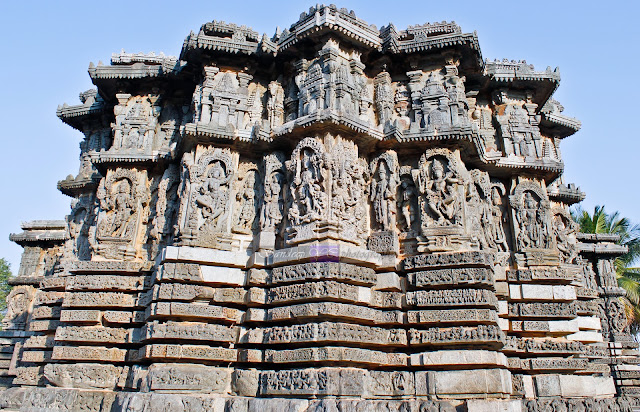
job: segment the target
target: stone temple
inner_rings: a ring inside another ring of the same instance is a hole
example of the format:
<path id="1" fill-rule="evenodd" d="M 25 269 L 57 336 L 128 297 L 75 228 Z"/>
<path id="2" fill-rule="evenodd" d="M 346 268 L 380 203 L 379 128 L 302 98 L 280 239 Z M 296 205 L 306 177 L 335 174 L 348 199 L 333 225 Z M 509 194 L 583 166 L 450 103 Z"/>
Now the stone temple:
<path id="1" fill-rule="evenodd" d="M 466 34 L 454 23 L 430 23 L 399 30 L 391 24 L 380 29 L 333 5 L 313 7 L 289 28 L 270 38 L 245 27 L 213 20 L 187 36 L 179 58 L 153 54 L 113 54 L 110 65 L 88 66 L 95 89 L 80 93 L 80 105 L 58 107 L 57 117 L 82 133 L 79 173 L 58 182 L 59 190 L 73 200 L 66 220 L 23 222 L 23 232 L 10 237 L 25 248 L 0 337 L 1 408 L 31 411 L 411 411 L 631 411 L 638 404 L 640 373 L 637 346 L 629 332 L 612 261 L 626 250 L 616 245 L 616 236 L 580 234 L 567 210 L 585 194 L 562 179 L 561 141 L 579 130 L 580 122 L 563 114 L 563 106 L 552 98 L 561 78 L 558 69 L 538 71 L 524 61 L 483 61 L 476 34 Z"/>

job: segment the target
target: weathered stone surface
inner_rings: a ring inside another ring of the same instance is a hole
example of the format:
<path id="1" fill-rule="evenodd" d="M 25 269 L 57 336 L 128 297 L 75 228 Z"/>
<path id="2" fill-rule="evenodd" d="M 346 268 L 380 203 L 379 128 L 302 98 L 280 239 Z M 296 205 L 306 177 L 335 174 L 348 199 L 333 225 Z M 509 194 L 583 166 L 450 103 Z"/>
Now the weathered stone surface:
<path id="1" fill-rule="evenodd" d="M 266 349 L 264 353 L 264 361 L 269 363 L 280 364 L 290 364 L 323 363 L 327 362 L 336 363 L 361 364 L 398 367 L 407 365 L 407 358 L 406 354 L 396 353 L 388 353 L 372 350 L 356 348 L 334 347 L 324 347 L 322 348 L 306 348 L 287 350 L 278 350 Z"/>
<path id="2" fill-rule="evenodd" d="M 407 316 L 409 324 L 425 324 L 432 325 L 445 323 L 456 324 L 467 324 L 472 323 L 491 324 L 495 324 L 498 320 L 496 311 L 492 309 L 439 309 L 435 310 L 428 310 L 408 311 Z"/>
<path id="3" fill-rule="evenodd" d="M 77 361 L 85 361 L 94 362 L 98 361 L 113 362 L 124 362 L 126 357 L 127 351 L 124 349 L 87 346 L 55 346 L 53 349 L 52 359 L 58 360 Z"/>
<path id="4" fill-rule="evenodd" d="M 492 287 L 494 282 L 491 270 L 486 268 L 452 268 L 450 269 L 439 269 L 427 271 L 412 272 L 407 275 L 410 284 L 416 287 L 425 287 L 429 288 L 441 286 L 479 287 Z"/>
<path id="5" fill-rule="evenodd" d="M 155 341 L 159 340 L 166 341 L 173 340 L 194 341 L 199 341 L 203 340 L 215 342 L 236 342 L 238 335 L 238 328 L 233 326 L 192 322 L 172 322 L 162 323 L 155 321 L 146 325 L 141 332 L 141 339 L 144 341 Z"/>
<path id="6" fill-rule="evenodd" d="M 70 277 L 66 284 L 66 291 L 139 291 L 144 289 L 145 285 L 143 277 L 135 276 L 101 275 L 75 275 L 77 276 Z"/>
<path id="7" fill-rule="evenodd" d="M 631 395 L 640 407 L 640 356 L 631 333 L 615 273 L 616 258 L 626 252 L 616 235 L 579 233 L 568 208 L 585 197 L 574 184 L 564 184 L 560 142 L 580 129 L 580 122 L 564 115 L 562 105 L 551 98 L 561 79 L 557 70 L 538 71 L 524 61 L 482 61 L 476 33 L 465 33 L 454 23 L 429 23 L 400 30 L 390 24 L 380 29 L 333 5 L 315 5 L 288 28 L 270 38 L 245 27 L 213 20 L 187 36 L 179 57 L 123 52 L 112 55 L 111 64 L 88 67 L 95 88 L 80 94 L 81 105 L 58 107 L 59 119 L 83 133 L 78 173 L 58 182 L 59 189 L 74 200 L 66 220 L 25 222 L 11 239 L 25 248 L 0 330 L 0 386 L 18 387 L 0 394 L 0 409 L 23 410 L 302 412 L 391 411 L 395 412 L 631 410 Z"/>
<path id="8" fill-rule="evenodd" d="M 251 272 L 251 281 L 258 285 L 262 284 L 271 285 L 309 281 L 310 280 L 333 280 L 356 284 L 364 286 L 373 286 L 376 282 L 376 275 L 373 269 L 344 263 L 332 262 L 312 262 L 309 263 L 285 266 L 272 269 L 270 274 L 267 272 L 263 282 L 259 281 L 258 272 L 254 271 Z"/>
<path id="9" fill-rule="evenodd" d="M 159 302 L 150 304 L 146 311 L 146 317 L 150 319 L 161 319 L 165 318 L 194 320 L 205 321 L 217 321 L 240 322 L 244 312 L 237 309 L 220 306 L 204 304 L 197 304 L 173 302 Z"/>
<path id="10" fill-rule="evenodd" d="M 102 364 L 49 364 L 44 366 L 44 374 L 47 380 L 53 385 L 58 387 L 67 388 L 96 389 L 115 389 L 120 381 L 126 374 L 129 368 Z"/>
<path id="11" fill-rule="evenodd" d="M 312 303 L 294 305 L 283 307 L 267 309 L 264 320 L 273 321 L 284 321 L 294 319 L 307 319 L 328 318 L 342 320 L 347 319 L 366 324 L 386 324 L 397 325 L 403 323 L 403 312 L 394 310 L 384 311 L 377 309 L 341 303 L 329 302 L 318 302 Z"/>
<path id="12" fill-rule="evenodd" d="M 62 305 L 64 307 L 86 307 L 109 308 L 132 308 L 138 306 L 138 300 L 137 295 L 113 292 L 73 292 L 75 293 L 66 292 L 64 298 Z"/>
<path id="13" fill-rule="evenodd" d="M 439 328 L 432 328 L 425 330 L 410 329 L 408 332 L 409 342 L 410 345 L 446 346 L 449 345 L 475 345 L 492 346 L 497 348 L 501 348 L 505 341 L 505 335 L 499 327 L 492 325 L 480 325 L 476 327 L 461 327 Z"/>
<path id="14" fill-rule="evenodd" d="M 78 342 L 98 342 L 108 344 L 121 344 L 131 342 L 131 335 L 128 329 L 121 328 L 99 327 L 87 327 L 67 326 L 57 328 L 55 336 L 55 341 Z"/>
<path id="15" fill-rule="evenodd" d="M 407 292 L 406 297 L 407 304 L 422 307 L 442 307 L 440 306 L 455 307 L 466 306 L 495 308 L 497 305 L 497 298 L 493 292 L 486 290 L 463 289 L 457 290 L 443 290 L 423 291 Z"/>
<path id="16" fill-rule="evenodd" d="M 214 393 L 225 393 L 230 382 L 231 370 L 227 368 L 221 368 L 202 365 L 182 364 L 163 364 L 155 363 L 149 367 L 145 385 L 147 390 L 162 392 L 177 392 L 188 391 Z"/>
<path id="17" fill-rule="evenodd" d="M 231 349 L 219 347 L 213 347 L 201 345 L 185 345 L 153 344 L 142 347 L 139 351 L 138 357 L 141 359 L 164 361 L 200 361 L 223 362 L 235 362 L 237 359 L 237 353 L 235 349 Z"/>
<path id="18" fill-rule="evenodd" d="M 304 343 L 326 344 L 337 343 L 357 343 L 373 345 L 394 346 L 403 346 L 407 344 L 407 337 L 404 329 L 391 329 L 344 323 L 322 322 L 320 323 L 308 323 L 303 325 L 277 326 L 253 329 L 248 332 L 242 342 L 271 344 Z"/>

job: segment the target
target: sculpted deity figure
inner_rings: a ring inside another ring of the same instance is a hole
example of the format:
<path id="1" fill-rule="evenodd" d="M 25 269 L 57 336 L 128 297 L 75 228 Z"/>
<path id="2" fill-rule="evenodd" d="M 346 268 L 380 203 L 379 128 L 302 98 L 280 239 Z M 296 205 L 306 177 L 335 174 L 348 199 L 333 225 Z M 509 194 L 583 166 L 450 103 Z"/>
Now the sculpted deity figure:
<path id="1" fill-rule="evenodd" d="M 284 90 L 280 84 L 280 83 L 276 81 L 271 81 L 268 86 L 269 90 L 269 97 L 267 102 L 268 116 L 269 122 L 272 129 L 283 124 L 284 118 Z"/>
<path id="2" fill-rule="evenodd" d="M 381 160 L 378 164 L 378 174 L 372 179 L 371 190 L 371 199 L 375 214 L 375 220 L 385 232 L 395 227 L 395 207 L 396 189 L 397 185 L 396 180 L 393 174 L 389 172 L 389 167 L 385 161 Z"/>
<path id="3" fill-rule="evenodd" d="M 202 215 L 206 225 L 213 229 L 221 229 L 223 221 L 220 217 L 225 213 L 228 196 L 227 187 L 228 177 L 220 161 L 215 161 L 207 173 L 207 178 L 204 183 L 200 188 L 197 196 L 195 200 L 197 205 L 200 206 Z"/>
<path id="4" fill-rule="evenodd" d="M 322 215 L 326 207 L 326 196 L 320 183 L 322 177 L 320 172 L 323 162 L 320 156 L 312 150 L 308 148 L 304 148 L 298 161 L 299 175 L 294 182 L 296 195 L 298 202 L 297 206 L 300 219 L 310 221 L 317 219 Z"/>
<path id="5" fill-rule="evenodd" d="M 538 203 L 531 192 L 525 192 L 524 199 L 524 207 L 519 211 L 518 218 L 520 225 L 520 232 L 517 239 L 520 248 L 535 247 L 539 246 L 540 229 L 537 223 L 537 215 Z"/>
<path id="6" fill-rule="evenodd" d="M 240 209 L 236 223 L 239 228 L 251 229 L 255 221 L 256 213 L 256 203 L 255 180 L 255 171 L 250 171 L 244 180 L 243 185 L 236 195 L 236 198 L 240 205 Z"/>
<path id="7" fill-rule="evenodd" d="M 491 229 L 490 208 L 488 197 L 490 192 L 489 178 L 488 174 L 477 169 L 471 171 L 472 178 L 468 183 L 466 189 L 467 215 L 469 227 L 474 238 L 478 242 L 480 247 L 484 249 L 490 247 L 489 242 L 489 233 Z"/>
<path id="8" fill-rule="evenodd" d="M 5 316 L 2 321 L 3 327 L 6 329 L 20 329 L 24 330 L 27 319 L 30 311 L 30 307 L 35 295 L 35 289 L 30 286 L 21 285 L 14 288 L 7 297 L 7 311 Z"/>
<path id="9" fill-rule="evenodd" d="M 504 194 L 504 186 L 501 184 L 494 184 L 491 189 L 491 205 L 489 230 L 487 232 L 487 240 L 490 246 L 497 249 L 502 252 L 506 252 L 508 249 L 508 245 L 504 229 L 504 224 L 505 216 L 503 209 L 502 195 Z"/>
<path id="10" fill-rule="evenodd" d="M 578 255 L 577 245 L 575 239 L 572 239 L 572 235 L 576 232 L 576 227 L 569 221 L 565 223 L 566 218 L 560 213 L 557 213 L 554 218 L 554 222 L 553 230 L 556 241 L 557 247 L 560 253 L 561 260 L 566 263 L 572 263 Z"/>
<path id="11" fill-rule="evenodd" d="M 449 100 L 447 97 L 440 97 L 438 101 L 438 105 L 436 109 L 432 110 L 428 115 L 427 120 L 427 127 L 432 129 L 444 125 L 450 125 Z"/>
<path id="12" fill-rule="evenodd" d="M 426 191 L 425 189 L 427 211 L 433 216 L 435 224 L 440 226 L 455 225 L 460 224 L 457 217 L 460 207 L 460 200 L 456 191 L 456 187 L 460 183 L 460 179 L 454 176 L 452 171 L 445 170 L 445 167 L 439 159 L 433 159 L 429 167 L 430 171 L 429 180 L 426 184 Z"/>
<path id="13" fill-rule="evenodd" d="M 114 217 L 110 231 L 113 236 L 122 236 L 126 228 L 126 223 L 131 215 L 133 214 L 133 200 L 131 197 L 131 187 L 127 180 L 122 180 L 117 184 L 114 199 Z"/>
<path id="14" fill-rule="evenodd" d="M 409 178 L 403 178 L 400 185 L 400 197 L 399 208 L 403 219 L 401 223 L 401 230 L 408 232 L 412 230 L 412 224 L 416 215 L 416 205 L 415 201 L 417 194 L 415 186 Z"/>
<path id="15" fill-rule="evenodd" d="M 264 191 L 264 205 L 262 209 L 261 222 L 261 228 L 264 230 L 273 230 L 282 220 L 283 200 L 282 193 L 283 175 L 279 172 L 274 172 L 265 186 Z"/>

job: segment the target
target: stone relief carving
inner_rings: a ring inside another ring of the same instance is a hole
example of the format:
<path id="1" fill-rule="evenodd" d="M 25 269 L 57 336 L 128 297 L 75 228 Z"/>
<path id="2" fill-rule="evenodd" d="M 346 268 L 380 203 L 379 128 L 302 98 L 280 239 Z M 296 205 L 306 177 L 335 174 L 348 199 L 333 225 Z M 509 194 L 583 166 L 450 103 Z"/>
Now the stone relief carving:
<path id="1" fill-rule="evenodd" d="M 276 152 L 264 156 L 264 199 L 259 221 L 261 230 L 268 232 L 276 232 L 283 218 L 285 198 L 284 187 L 286 183 L 285 158 L 284 154 L 280 152 Z"/>
<path id="2" fill-rule="evenodd" d="M 430 149 L 421 157 L 418 169 L 412 172 L 415 183 L 421 195 L 420 201 L 422 226 L 423 232 L 432 227 L 462 226 L 462 186 L 464 182 L 460 174 L 460 169 L 454 155 L 447 149 Z"/>
<path id="3" fill-rule="evenodd" d="M 203 70 L 204 77 L 203 81 L 196 89 L 193 96 L 193 102 L 194 122 L 200 126 L 204 126 L 211 129 L 219 129 L 229 131 L 244 129 L 251 120 L 257 121 L 255 111 L 261 112 L 262 110 L 257 108 L 261 100 L 261 90 L 256 90 L 257 85 L 253 84 L 249 88 L 249 83 L 254 76 L 244 73 L 237 73 L 222 71 L 217 67 L 207 66 Z M 252 110 L 255 114 L 249 115 Z"/>
<path id="4" fill-rule="evenodd" d="M 332 110 L 351 120 L 369 122 L 372 101 L 369 83 L 363 72 L 365 66 L 360 62 L 360 54 L 356 51 L 346 51 L 340 48 L 337 42 L 333 39 L 329 39 L 318 53 L 318 58 L 310 61 L 302 59 L 295 63 L 296 70 L 295 81 L 297 92 L 295 98 L 298 102 L 297 116 L 301 117 L 317 113 L 326 109 Z M 288 101 L 293 101 L 293 90 Z"/>
<path id="5" fill-rule="evenodd" d="M 393 230 L 396 226 L 396 195 L 398 184 L 398 177 L 399 169 L 397 155 L 392 151 L 388 151 L 373 159 L 370 165 L 371 181 L 371 190 L 370 195 L 374 217 L 373 222 L 374 229 L 385 231 Z"/>
<path id="6" fill-rule="evenodd" d="M 458 76 L 458 68 L 454 65 L 448 65 L 443 69 L 429 73 L 426 83 L 420 92 L 419 103 L 420 110 L 416 120 L 421 128 L 425 128 L 432 131 L 441 130 L 446 130 L 452 127 L 469 126 L 470 122 L 467 113 L 468 109 L 468 105 L 465 98 L 465 90 L 464 83 L 466 79 Z"/>
<path id="7" fill-rule="evenodd" d="M 507 220 L 507 214 L 505 208 L 504 196 L 506 192 L 504 185 L 500 182 L 496 180 L 491 181 L 490 217 L 489 215 L 490 222 L 488 230 L 486 234 L 489 247 L 496 249 L 500 252 L 507 252 L 509 248 L 504 224 Z"/>
<path id="8" fill-rule="evenodd" d="M 400 228 L 401 232 L 412 232 L 417 230 L 415 224 L 419 222 L 418 211 L 418 192 L 412 177 L 410 166 L 402 166 L 400 169 L 400 182 L 398 190 L 398 204 L 400 219 Z"/>
<path id="9" fill-rule="evenodd" d="M 67 217 L 69 236 L 69 241 L 74 254 L 80 260 L 91 260 L 91 254 L 90 233 L 96 217 L 96 210 L 95 199 L 93 195 L 85 195 L 76 200 L 72 201 L 71 213 Z"/>
<path id="10" fill-rule="evenodd" d="M 501 91 L 494 94 L 494 104 L 496 107 L 496 119 L 498 123 L 503 141 L 504 152 L 508 156 L 537 157 L 542 157 L 542 148 L 540 131 L 538 127 L 540 116 L 535 114 L 536 104 L 515 99 L 508 97 L 506 92 Z"/>
<path id="11" fill-rule="evenodd" d="M 259 218 L 259 213 L 263 196 L 262 182 L 263 180 L 257 164 L 245 161 L 241 161 L 238 169 L 235 193 L 235 203 L 233 221 L 233 231 L 240 233 L 252 233 L 258 228 Z"/>
<path id="12" fill-rule="evenodd" d="M 231 206 L 232 199 L 231 194 L 231 184 L 234 174 L 236 160 L 229 149 L 209 148 L 198 154 L 198 161 L 193 164 L 187 154 L 183 160 L 189 178 L 188 195 L 182 198 L 181 213 L 183 219 L 180 239 L 189 244 L 212 247 L 220 240 L 220 235 L 229 233 Z"/>
<path id="13" fill-rule="evenodd" d="M 338 137 L 327 142 L 328 151 L 319 139 L 309 137 L 302 140 L 293 151 L 291 158 L 286 164 L 289 175 L 291 197 L 287 214 L 289 223 L 288 228 L 290 240 L 313 237 L 315 232 L 322 226 L 338 232 L 343 239 L 359 244 L 363 242 L 368 232 L 367 209 L 367 192 L 368 168 L 364 160 L 358 157 L 357 147 L 354 143 Z"/>
<path id="14" fill-rule="evenodd" d="M 341 235 L 358 243 L 362 242 L 368 233 L 367 206 L 367 195 L 368 169 L 366 161 L 358 156 L 358 149 L 355 143 L 338 137 L 331 146 L 330 153 L 330 176 L 331 188 L 329 220 L 338 228 Z"/>
<path id="15" fill-rule="evenodd" d="M 267 105 L 269 124 L 271 129 L 281 126 L 284 122 L 284 89 L 278 81 L 273 81 L 268 84 L 269 95 Z"/>
<path id="16" fill-rule="evenodd" d="M 564 208 L 555 208 L 551 210 L 553 218 L 553 233 L 555 238 L 555 242 L 560 253 L 560 258 L 561 262 L 570 264 L 575 262 L 579 252 L 575 235 L 578 229 L 577 225 L 573 220 L 570 214 Z"/>
<path id="17" fill-rule="evenodd" d="M 517 185 L 515 189 L 514 194 L 510 196 L 510 204 L 514 212 L 515 239 L 518 250 L 533 249 L 548 249 L 553 245 L 550 217 L 550 205 L 546 195 L 538 184 L 529 181 L 525 181 Z"/>
<path id="18" fill-rule="evenodd" d="M 171 164 L 164 172 L 156 184 L 155 197 L 153 197 L 154 204 L 151 207 L 153 215 L 151 220 L 152 224 L 149 237 L 155 239 L 158 243 L 167 244 L 171 242 L 175 232 L 175 227 L 179 206 L 178 194 L 177 191 L 180 180 L 179 170 L 177 165 Z"/>
<path id="19" fill-rule="evenodd" d="M 374 80 L 375 90 L 375 101 L 379 122 L 379 124 L 385 128 L 389 127 L 394 106 L 394 96 L 392 88 L 391 78 L 388 72 L 384 71 L 379 73 Z"/>
<path id="20" fill-rule="evenodd" d="M 13 287 L 7 298 L 7 310 L 6 314 L 2 320 L 2 327 L 6 330 L 24 330 L 31 311 L 32 305 L 35 297 L 36 291 L 34 287 L 26 285 L 22 285 Z"/>
<path id="21" fill-rule="evenodd" d="M 159 96 L 155 95 L 137 96 L 122 93 L 117 95 L 118 103 L 114 108 L 115 122 L 112 126 L 114 133 L 113 144 L 112 148 L 115 150 L 136 150 L 147 151 L 151 149 L 153 145 L 157 122 L 161 110 Z"/>
<path id="22" fill-rule="evenodd" d="M 93 246 L 94 252 L 108 259 L 133 259 L 137 257 L 139 247 L 143 240 L 139 238 L 140 225 L 145 222 L 148 217 L 148 209 L 149 197 L 146 171 L 142 170 L 118 168 L 114 171 L 110 171 L 100 184 L 97 191 L 97 197 L 99 204 L 99 210 L 96 231 L 96 242 Z"/>
<path id="23" fill-rule="evenodd" d="M 328 197 L 326 192 L 325 181 L 329 165 L 329 158 L 325 151 L 324 146 L 318 139 L 308 137 L 302 140 L 294 150 L 291 156 L 291 160 L 286 162 L 286 167 L 290 174 L 291 188 L 291 203 L 288 209 L 288 217 L 290 225 L 294 229 L 302 224 L 311 223 L 327 216 Z"/>

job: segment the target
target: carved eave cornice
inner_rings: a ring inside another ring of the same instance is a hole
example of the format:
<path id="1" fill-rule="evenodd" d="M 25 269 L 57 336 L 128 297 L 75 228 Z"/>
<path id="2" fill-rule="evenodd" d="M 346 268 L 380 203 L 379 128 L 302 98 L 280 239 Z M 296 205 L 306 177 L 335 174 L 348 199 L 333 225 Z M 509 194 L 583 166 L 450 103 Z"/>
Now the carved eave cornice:
<path id="1" fill-rule="evenodd" d="M 278 52 L 282 52 L 292 47 L 305 38 L 316 37 L 330 31 L 347 40 L 353 43 L 380 51 L 382 50 L 382 42 L 380 38 L 380 33 L 375 25 L 370 25 L 362 19 L 357 18 L 353 12 L 346 9 L 338 9 L 333 5 L 327 6 L 321 5 L 319 6 L 310 8 L 308 12 L 303 12 L 299 20 L 281 34 L 277 41 Z"/>
<path id="2" fill-rule="evenodd" d="M 191 51 L 198 50 L 219 52 L 233 54 L 238 54 L 253 55 L 263 53 L 274 55 L 276 51 L 276 47 L 274 43 L 263 36 L 261 41 L 258 33 L 249 27 L 245 26 L 241 26 L 231 23 L 226 23 L 222 21 L 215 21 L 202 25 L 198 33 L 191 32 L 184 41 L 180 56 L 181 60 L 190 60 L 191 55 Z"/>
<path id="3" fill-rule="evenodd" d="M 140 166 L 143 167 L 152 167 L 158 164 L 163 164 L 172 160 L 174 153 L 168 150 L 154 150 L 149 153 L 109 150 L 111 151 L 94 152 L 89 155 L 91 161 L 103 175 L 107 169 L 119 166 L 128 167 Z"/>
<path id="4" fill-rule="evenodd" d="M 91 63 L 88 70 L 90 76 L 93 81 L 110 80 L 154 78 L 174 75 L 180 72 L 184 66 L 184 62 L 175 61 L 173 64 L 146 64 L 141 62 L 137 62 L 131 65 L 108 65 L 110 66 L 101 65 L 95 66 Z"/>
<path id="5" fill-rule="evenodd" d="M 91 177 L 83 176 L 78 176 L 74 178 L 70 176 L 66 179 L 58 181 L 57 187 L 60 192 L 68 196 L 76 198 L 82 194 L 93 191 L 97 187 L 101 177 L 99 174 L 95 174 Z"/>
<path id="6" fill-rule="evenodd" d="M 88 118 L 101 115 L 105 112 L 105 103 L 95 89 L 91 89 L 79 94 L 83 104 L 70 106 L 65 103 L 57 107 L 56 114 L 61 120 L 65 123 L 76 129 L 81 131 Z"/>
<path id="7" fill-rule="evenodd" d="M 568 205 L 572 205 L 581 202 L 586 196 L 584 192 L 580 191 L 579 187 L 576 187 L 575 184 L 569 184 L 568 186 L 564 184 L 560 184 L 556 185 L 548 185 L 547 190 L 550 200 L 563 203 Z"/>
<path id="8" fill-rule="evenodd" d="M 541 130 L 547 135 L 560 138 L 564 138 L 572 135 L 581 129 L 581 122 L 577 119 L 557 113 L 547 113 L 543 111 L 542 114 L 542 119 L 540 125 Z"/>
<path id="9" fill-rule="evenodd" d="M 561 79 L 559 68 L 552 69 L 548 66 L 545 71 L 536 71 L 533 65 L 526 63 L 526 61 L 513 61 L 505 60 L 486 61 L 484 67 L 484 74 L 488 79 L 492 87 L 497 89 L 508 85 L 510 89 L 533 90 L 532 101 L 542 108 L 558 87 Z"/>
<path id="10" fill-rule="evenodd" d="M 15 276 L 17 277 L 12 277 L 7 280 L 7 283 L 12 286 L 28 285 L 32 286 L 37 287 L 39 286 L 41 281 L 44 280 L 44 276 Z"/>
<path id="11" fill-rule="evenodd" d="M 479 71 L 483 68 L 483 63 L 480 46 L 476 32 L 472 33 L 462 33 L 461 28 L 453 22 L 444 22 L 440 23 L 428 23 L 423 25 L 411 26 L 405 30 L 398 32 L 392 24 L 381 29 L 381 36 L 383 43 L 383 51 L 394 54 L 409 54 L 420 53 L 449 48 L 456 48 L 463 51 L 463 59 L 467 64 L 472 62 L 475 70 Z"/>
<path id="12" fill-rule="evenodd" d="M 191 137 L 200 143 L 210 142 L 243 142 L 247 143 L 268 142 L 272 140 L 270 133 L 256 126 L 250 129 L 238 130 L 234 128 L 228 128 L 212 126 L 207 124 L 187 123 L 184 129 L 184 139 Z"/>
<path id="13" fill-rule="evenodd" d="M 628 247 L 616 244 L 620 239 L 619 235 L 613 234 L 605 234 L 577 233 L 576 236 L 579 243 L 579 248 L 582 253 L 592 253 L 600 255 L 619 256 L 628 252 Z"/>
<path id="14" fill-rule="evenodd" d="M 35 220 L 37 221 L 24 222 L 20 225 L 24 232 L 16 234 L 10 234 L 9 239 L 14 242 L 24 247 L 36 244 L 64 243 L 68 238 L 66 222 L 63 220 Z"/>

